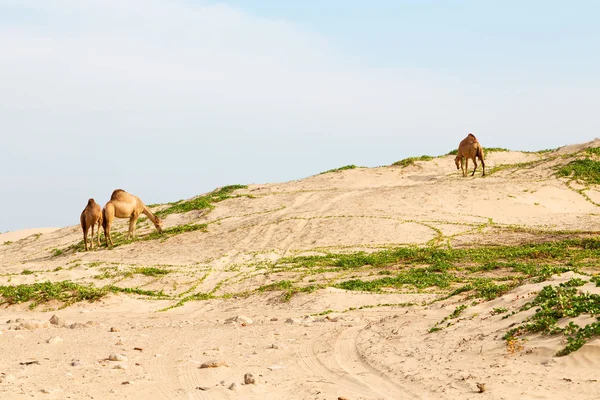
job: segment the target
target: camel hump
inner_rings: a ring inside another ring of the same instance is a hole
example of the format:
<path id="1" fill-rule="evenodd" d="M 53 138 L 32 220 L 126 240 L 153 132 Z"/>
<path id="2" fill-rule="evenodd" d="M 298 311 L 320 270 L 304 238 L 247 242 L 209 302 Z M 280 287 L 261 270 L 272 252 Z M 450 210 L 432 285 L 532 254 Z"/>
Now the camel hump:
<path id="1" fill-rule="evenodd" d="M 470 134 L 469 132 L 468 137 L 474 138 L 473 139 L 477 140 L 475 136 L 471 133 Z"/>
<path id="2" fill-rule="evenodd" d="M 111 200 L 117 200 L 123 193 L 127 193 L 123 190 L 121 189 L 117 189 L 115 190 L 114 190 L 111 196 Z"/>
<path id="3" fill-rule="evenodd" d="M 91 197 L 88 201 L 88 205 L 92 205 L 95 204 L 95 200 L 92 198 Z"/>

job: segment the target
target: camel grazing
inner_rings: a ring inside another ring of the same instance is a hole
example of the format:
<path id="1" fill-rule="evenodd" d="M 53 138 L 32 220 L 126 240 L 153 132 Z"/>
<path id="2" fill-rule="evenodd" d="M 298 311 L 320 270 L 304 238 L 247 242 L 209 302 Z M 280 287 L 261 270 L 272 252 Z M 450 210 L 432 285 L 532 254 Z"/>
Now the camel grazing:
<path id="1" fill-rule="evenodd" d="M 455 159 L 455 162 L 457 169 L 462 169 L 463 176 L 467 176 L 468 170 L 468 163 L 469 159 L 473 160 L 475 167 L 471 176 L 474 175 L 477 168 L 477 163 L 476 159 L 479 158 L 481 162 L 483 170 L 482 176 L 486 176 L 485 175 L 484 149 L 473 134 L 469 133 L 467 137 L 460 142 L 457 155 Z M 463 156 L 465 159 L 465 165 L 463 165 Z"/>
<path id="2" fill-rule="evenodd" d="M 154 224 L 158 232 L 162 235 L 162 220 L 150 212 L 141 199 L 121 189 L 117 189 L 112 192 L 111 198 L 106 204 L 102 211 L 104 232 L 107 246 L 110 240 L 111 246 L 114 246 L 110 232 L 110 228 L 114 218 L 129 218 L 130 221 L 127 239 L 134 238 L 134 233 L 136 222 L 141 213 L 145 214 Z"/>
<path id="3" fill-rule="evenodd" d="M 98 224 L 96 233 L 98 246 L 100 246 L 100 227 L 103 221 L 102 214 L 102 210 L 99 204 L 97 204 L 93 198 L 90 198 L 87 205 L 82 212 L 80 217 L 80 221 L 83 232 L 85 246 L 85 250 L 88 251 L 88 242 L 87 238 L 89 229 L 91 228 L 91 236 L 90 249 L 94 248 L 93 247 L 94 225 L 97 223 Z"/>

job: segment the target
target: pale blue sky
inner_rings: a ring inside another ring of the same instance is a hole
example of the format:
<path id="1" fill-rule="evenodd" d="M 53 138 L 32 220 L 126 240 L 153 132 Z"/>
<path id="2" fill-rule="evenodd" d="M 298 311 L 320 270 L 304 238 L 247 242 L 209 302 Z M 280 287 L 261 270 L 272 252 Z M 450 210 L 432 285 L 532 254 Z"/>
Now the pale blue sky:
<path id="1" fill-rule="evenodd" d="M 104 204 L 114 188 L 122 188 L 142 197 L 148 204 L 190 197 L 226 184 L 274 182 L 297 179 L 347 164 L 370 166 L 386 165 L 408 156 L 447 153 L 470 131 L 477 135 L 484 146 L 532 150 L 588 141 L 599 135 L 597 109 L 600 99 L 600 28 L 596 21 L 600 8 L 596 1 L 374 1 L 308 0 L 300 1 L 88 0 L 0 0 L 0 111 L 2 150 L 0 161 L 0 189 L 3 209 L 13 211 L 0 218 L 0 231 L 76 224 L 89 196 Z"/>

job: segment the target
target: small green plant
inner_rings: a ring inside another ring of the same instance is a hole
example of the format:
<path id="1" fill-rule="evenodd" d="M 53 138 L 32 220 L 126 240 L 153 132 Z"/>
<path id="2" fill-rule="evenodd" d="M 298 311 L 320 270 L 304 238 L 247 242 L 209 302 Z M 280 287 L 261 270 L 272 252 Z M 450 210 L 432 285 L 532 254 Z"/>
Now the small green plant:
<path id="1" fill-rule="evenodd" d="M 24 275 L 31 275 L 35 273 L 36 272 L 26 269 L 24 269 L 21 274 Z"/>
<path id="2" fill-rule="evenodd" d="M 355 165 L 348 165 L 338 168 L 325 171 L 320 173 L 320 175 L 329 173 L 340 172 L 346 170 L 354 169 L 359 168 L 365 168 L 363 167 L 358 167 Z"/>
<path id="3" fill-rule="evenodd" d="M 0 286 L 0 298 L 2 298 L 2 304 L 17 304 L 31 301 L 30 308 L 32 309 L 41 304 L 54 300 L 62 302 L 64 307 L 74 303 L 86 300 L 92 302 L 106 295 L 107 291 L 102 288 L 97 288 L 90 285 L 82 285 L 69 281 L 63 281 L 61 282 L 49 282 L 29 284 L 23 284 L 15 286 Z"/>
<path id="4" fill-rule="evenodd" d="M 416 157 L 411 157 L 400 160 L 393 163 L 392 166 L 399 166 L 404 168 L 408 166 L 412 165 L 417 161 L 429 161 L 434 159 L 434 157 L 426 155 L 422 155 L 424 156 Z"/>
<path id="5" fill-rule="evenodd" d="M 491 311 L 490 312 L 491 315 L 496 315 L 505 313 L 509 310 L 505 307 L 498 307 L 496 308 L 495 308 Z"/>
<path id="6" fill-rule="evenodd" d="M 569 177 L 575 180 L 582 181 L 591 184 L 600 184 L 600 161 L 598 161 L 587 158 L 572 161 L 558 169 L 556 173 L 558 177 Z"/>
<path id="7" fill-rule="evenodd" d="M 174 213 L 185 213 L 193 210 L 208 209 L 215 208 L 212 204 L 231 198 L 231 195 L 235 190 L 247 188 L 247 185 L 229 185 L 215 190 L 208 194 L 185 201 L 181 200 L 172 204 L 168 207 L 155 213 L 157 215 L 161 217 Z"/>
<path id="8" fill-rule="evenodd" d="M 598 318 L 600 314 L 600 295 L 578 291 L 577 287 L 586 282 L 579 278 L 574 278 L 558 286 L 545 286 L 532 302 L 526 303 L 519 311 L 525 311 L 536 307 L 535 314 L 519 325 L 507 331 L 503 338 L 507 341 L 507 345 L 524 335 L 528 333 L 559 334 L 565 335 L 567 339 L 567 345 L 556 353 L 557 357 L 567 355 L 583 346 L 590 338 L 600 336 L 600 322 L 593 322 L 582 327 L 570 321 L 563 329 L 556 324 L 561 318 L 575 318 L 583 314 Z"/>
<path id="9" fill-rule="evenodd" d="M 55 257 L 59 256 L 63 254 L 63 250 L 56 248 L 52 250 L 52 256 Z"/>
<path id="10" fill-rule="evenodd" d="M 169 270 L 153 267 L 137 267 L 139 268 L 135 268 L 133 272 L 137 274 L 141 274 L 147 276 L 162 276 L 167 274 L 171 272 Z"/>
<path id="11" fill-rule="evenodd" d="M 2 244 L 5 245 L 9 245 L 13 243 L 12 241 L 6 241 Z"/>

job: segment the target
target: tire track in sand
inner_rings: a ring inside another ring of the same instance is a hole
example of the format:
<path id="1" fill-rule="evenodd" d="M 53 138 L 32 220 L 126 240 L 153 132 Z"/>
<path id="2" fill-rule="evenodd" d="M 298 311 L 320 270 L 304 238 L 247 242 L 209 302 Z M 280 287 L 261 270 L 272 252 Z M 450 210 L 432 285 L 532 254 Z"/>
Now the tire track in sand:
<path id="1" fill-rule="evenodd" d="M 360 354 L 357 349 L 357 339 L 364 326 L 358 326 L 345 329 L 339 333 L 334 343 L 327 337 L 321 336 L 301 346 L 298 363 L 312 376 L 322 382 L 331 384 L 343 392 L 351 392 L 352 395 L 367 399 L 420 399 L 418 395 L 389 378 L 382 372 L 370 365 Z"/>

